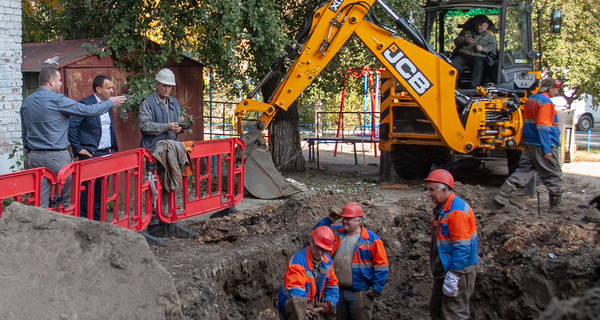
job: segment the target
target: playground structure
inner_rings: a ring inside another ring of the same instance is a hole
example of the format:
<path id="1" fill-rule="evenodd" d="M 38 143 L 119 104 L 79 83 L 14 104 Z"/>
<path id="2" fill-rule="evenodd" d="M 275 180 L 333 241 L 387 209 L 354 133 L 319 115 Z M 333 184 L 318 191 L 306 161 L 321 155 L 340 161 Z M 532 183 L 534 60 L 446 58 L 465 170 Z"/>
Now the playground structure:
<path id="1" fill-rule="evenodd" d="M 318 143 L 335 143 L 334 156 L 337 156 L 338 148 L 341 152 L 343 143 L 352 143 L 356 149 L 356 143 L 369 143 L 377 157 L 377 150 L 376 146 L 378 133 L 379 105 L 379 89 L 381 73 L 384 69 L 364 67 L 353 67 L 346 70 L 339 111 L 323 111 L 315 112 L 315 123 L 300 124 L 300 131 L 305 136 L 304 140 L 309 141 L 309 147 L 313 150 Z M 204 115 L 205 121 L 204 133 L 210 140 L 235 136 L 233 125 L 234 121 L 233 108 L 242 98 L 242 86 L 239 82 L 234 83 L 238 91 L 238 102 L 221 100 L 230 100 L 225 92 L 214 92 L 213 87 L 213 74 L 211 70 L 208 97 L 205 101 L 208 105 Z M 363 111 L 348 111 L 346 107 L 348 83 L 350 79 L 363 80 Z M 243 125 L 249 128 L 253 126 L 254 116 L 244 118 L 248 122 Z M 256 113 L 256 121 L 260 114 Z M 332 121 L 333 117 L 337 121 Z"/>
<path id="2" fill-rule="evenodd" d="M 374 150 L 375 157 L 377 157 L 376 145 L 375 141 L 378 136 L 377 128 L 378 130 L 379 98 L 379 87 L 381 72 L 385 70 L 366 67 L 352 67 L 347 70 L 345 74 L 344 87 L 341 100 L 336 138 L 340 138 L 340 129 L 343 128 L 344 120 L 344 104 L 346 99 L 348 79 L 358 79 L 362 78 L 364 83 L 363 104 L 363 113 L 358 115 L 359 127 L 358 133 L 355 129 L 354 134 L 363 138 L 368 136 Z M 334 152 L 334 158 L 337 154 L 337 147 L 338 143 L 336 140 Z"/>
<path id="3" fill-rule="evenodd" d="M 337 156 L 338 150 L 343 153 L 343 144 L 352 144 L 355 158 L 355 164 L 358 165 L 357 144 L 360 144 L 364 158 L 365 144 L 370 144 L 369 150 L 373 150 L 373 154 L 377 158 L 377 149 L 379 129 L 379 89 L 381 72 L 386 70 L 366 67 L 351 67 L 345 72 L 345 76 L 339 111 L 316 111 L 314 135 L 303 138 L 308 144 L 308 161 L 316 161 L 319 165 L 319 144 L 335 144 L 333 157 Z M 348 83 L 350 79 L 363 80 L 363 111 L 349 111 L 346 105 L 348 90 Z M 328 129 L 335 126 L 335 130 Z"/>

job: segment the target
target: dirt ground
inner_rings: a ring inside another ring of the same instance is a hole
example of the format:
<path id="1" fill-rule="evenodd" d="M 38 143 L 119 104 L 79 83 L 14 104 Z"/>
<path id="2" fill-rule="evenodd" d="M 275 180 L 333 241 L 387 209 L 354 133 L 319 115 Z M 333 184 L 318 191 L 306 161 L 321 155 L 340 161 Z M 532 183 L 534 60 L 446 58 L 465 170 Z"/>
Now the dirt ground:
<path id="1" fill-rule="evenodd" d="M 105 319 L 136 319 L 177 320 L 183 317 L 176 289 L 172 279 L 165 269 L 160 265 L 148 246 L 144 236 L 117 226 L 52 212 L 35 207 L 14 202 L 3 210 L 0 222 L 0 307 L 0 318 L 13 320 L 50 319 L 72 320 Z"/>
<path id="2" fill-rule="evenodd" d="M 320 164 L 309 162 L 305 173 L 291 175 L 306 191 L 281 200 L 260 200 L 247 196 L 237 208 L 237 213 L 189 221 L 184 225 L 200 235 L 198 239 L 166 239 L 168 246 L 151 248 L 159 261 L 174 278 L 185 319 L 276 319 L 276 296 L 289 257 L 308 243 L 308 236 L 316 222 L 327 215 L 332 208 L 341 208 L 346 202 L 355 201 L 363 204 L 366 217 L 365 226 L 379 235 L 385 244 L 390 265 L 390 275 L 383 294 L 375 303 L 374 319 L 428 319 L 428 303 L 431 279 L 428 265 L 429 229 L 433 204 L 423 191 L 423 181 L 396 181 L 400 189 L 381 189 L 377 184 L 379 158 L 374 158 L 373 151 L 357 154 L 359 164 L 355 166 L 351 146 L 345 145 L 344 152 L 333 158 L 330 146 L 321 146 L 319 154 Z M 475 291 L 471 301 L 472 319 L 536 319 L 549 304 L 556 310 L 539 318 L 568 319 L 556 316 L 578 310 L 580 319 L 599 319 L 600 301 L 600 210 L 577 207 L 600 194 L 600 157 L 591 156 L 583 161 L 565 164 L 563 211 L 558 213 L 549 212 L 547 195 L 542 191 L 539 202 L 524 196 L 516 196 L 512 204 L 502 207 L 492 201 L 507 174 L 503 160 L 486 160 L 483 168 L 474 173 L 457 176 L 455 192 L 470 204 L 477 218 L 480 253 L 480 262 Z"/>

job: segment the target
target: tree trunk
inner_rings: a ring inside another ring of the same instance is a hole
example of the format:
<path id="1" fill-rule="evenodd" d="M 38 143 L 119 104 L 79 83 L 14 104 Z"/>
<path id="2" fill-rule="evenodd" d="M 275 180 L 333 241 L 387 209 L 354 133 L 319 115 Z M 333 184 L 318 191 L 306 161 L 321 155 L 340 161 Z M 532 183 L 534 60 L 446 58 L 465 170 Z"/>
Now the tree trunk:
<path id="1" fill-rule="evenodd" d="M 279 110 L 275 116 L 269 127 L 270 131 L 269 146 L 275 166 L 281 172 L 296 172 L 305 170 L 305 160 L 302 153 L 301 145 L 302 141 L 299 132 L 299 112 L 294 102 L 288 111 Z"/>
<path id="2" fill-rule="evenodd" d="M 299 132 L 299 115 L 295 101 L 287 111 L 279 109 L 268 127 L 269 131 L 269 139 L 268 144 L 275 167 L 281 172 L 297 172 L 305 170 L 305 160 L 302 153 L 301 144 L 301 140 Z M 263 97 L 271 97 L 275 91 L 280 82 L 278 77 L 274 76 L 267 81 L 261 90 Z"/>

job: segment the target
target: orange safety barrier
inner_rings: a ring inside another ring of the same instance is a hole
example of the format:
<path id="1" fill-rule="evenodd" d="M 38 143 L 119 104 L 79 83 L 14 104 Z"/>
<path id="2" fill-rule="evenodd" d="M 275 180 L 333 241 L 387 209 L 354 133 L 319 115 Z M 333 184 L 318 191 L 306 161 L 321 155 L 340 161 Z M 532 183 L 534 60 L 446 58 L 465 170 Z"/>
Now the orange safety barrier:
<path id="1" fill-rule="evenodd" d="M 146 178 L 146 172 L 156 173 L 154 163 L 158 164 L 147 149 L 141 148 L 96 158 L 69 163 L 55 176 L 53 172 L 45 168 L 37 168 L 0 176 L 0 201 L 12 197 L 17 201 L 36 206 L 40 206 L 40 191 L 42 178 L 46 178 L 53 187 L 52 197 L 60 195 L 68 178 L 71 178 L 70 205 L 66 208 L 61 205 L 52 210 L 65 214 L 76 216 L 80 215 L 81 192 L 87 192 L 87 218 L 92 220 L 95 181 L 100 179 L 100 220 L 138 232 L 144 230 L 150 222 L 153 209 L 152 185 Z M 181 191 L 169 193 L 167 211 L 163 214 L 161 193 L 163 186 L 159 178 L 154 181 L 157 195 L 155 211 L 158 218 L 164 222 L 171 223 L 192 217 L 225 209 L 240 203 L 244 194 L 244 167 L 243 162 L 244 142 L 237 138 L 195 142 L 189 155 L 193 172 L 190 177 L 182 176 L 183 187 Z M 87 187 L 81 185 L 87 181 Z"/>
<path id="2" fill-rule="evenodd" d="M 92 218 L 95 181 L 97 179 L 101 179 L 101 196 L 100 200 L 101 214 L 100 221 L 107 222 L 138 232 L 144 230 L 150 221 L 152 211 L 151 190 L 150 183 L 144 180 L 144 163 L 154 161 L 148 149 L 139 148 L 102 157 L 69 163 L 57 174 L 58 192 L 60 193 L 67 178 L 71 175 L 71 203 L 67 209 L 60 205 L 55 211 L 70 215 L 79 216 L 81 191 L 87 192 L 88 196 L 87 210 L 88 218 Z M 109 203 L 111 204 L 112 218 L 108 222 L 107 217 Z M 81 184 L 88 180 L 87 190 Z M 111 181 L 111 187 L 109 190 L 109 181 Z M 123 184 L 121 187 L 121 179 L 123 179 Z"/>
<path id="3" fill-rule="evenodd" d="M 181 192 L 172 192 L 168 198 L 168 211 L 158 216 L 160 220 L 166 223 L 171 223 L 192 217 L 229 208 L 241 202 L 244 194 L 244 176 L 243 153 L 245 147 L 243 141 L 237 138 L 198 141 L 189 154 L 194 173 L 189 177 L 183 176 L 183 187 Z M 183 208 L 177 205 L 177 198 L 182 199 Z M 161 202 L 159 196 L 157 202 Z"/>
<path id="4" fill-rule="evenodd" d="M 56 177 L 53 171 L 46 168 L 35 168 L 17 172 L 1 175 L 0 176 L 0 218 L 2 211 L 2 204 L 5 199 L 13 198 L 15 201 L 40 207 L 41 199 L 40 195 L 42 178 L 46 178 L 49 184 L 54 185 L 56 182 Z M 51 191 L 51 196 L 53 196 L 54 190 Z"/>

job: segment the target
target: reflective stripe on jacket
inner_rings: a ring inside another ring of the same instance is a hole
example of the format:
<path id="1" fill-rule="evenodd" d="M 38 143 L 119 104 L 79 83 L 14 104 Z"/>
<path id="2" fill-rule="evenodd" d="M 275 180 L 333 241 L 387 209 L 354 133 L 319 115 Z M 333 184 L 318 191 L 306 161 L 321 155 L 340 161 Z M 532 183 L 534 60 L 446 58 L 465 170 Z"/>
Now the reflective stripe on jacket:
<path id="1" fill-rule="evenodd" d="M 289 262 L 283 279 L 283 283 L 280 288 L 278 298 L 278 309 L 286 318 L 285 307 L 287 300 L 294 296 L 307 298 L 309 303 L 319 302 L 330 301 L 335 308 L 339 298 L 339 294 L 338 281 L 333 268 L 333 259 L 326 253 L 318 267 L 320 271 L 317 282 L 314 276 L 319 273 L 313 266 L 312 259 L 310 252 L 310 247 L 306 247 L 294 255 Z"/>
<path id="2" fill-rule="evenodd" d="M 436 244 L 439 256 L 445 271 L 454 270 L 460 271 L 466 267 L 478 263 L 478 241 L 475 217 L 471 208 L 464 200 L 456 196 L 452 193 L 446 202 L 438 217 L 432 220 L 431 229 L 431 233 L 436 232 L 437 236 Z"/>
<path id="3" fill-rule="evenodd" d="M 523 109 L 524 126 L 523 127 L 523 139 L 525 143 L 542 147 L 543 154 L 551 153 L 551 148 L 560 146 L 560 131 L 558 127 L 558 116 L 553 103 L 546 93 L 538 93 L 529 97 L 525 103 Z"/>
<path id="4" fill-rule="evenodd" d="M 371 287 L 381 295 L 389 273 L 389 266 L 386 251 L 380 238 L 373 232 L 361 226 L 361 232 L 356 244 L 352 264 L 352 289 L 356 291 L 366 290 Z M 333 230 L 336 239 L 333 246 L 332 255 L 334 255 L 342 240 L 346 235 L 343 226 L 339 225 L 332 225 L 332 220 L 325 216 L 315 227 L 316 228 L 323 225 L 328 226 Z"/>

